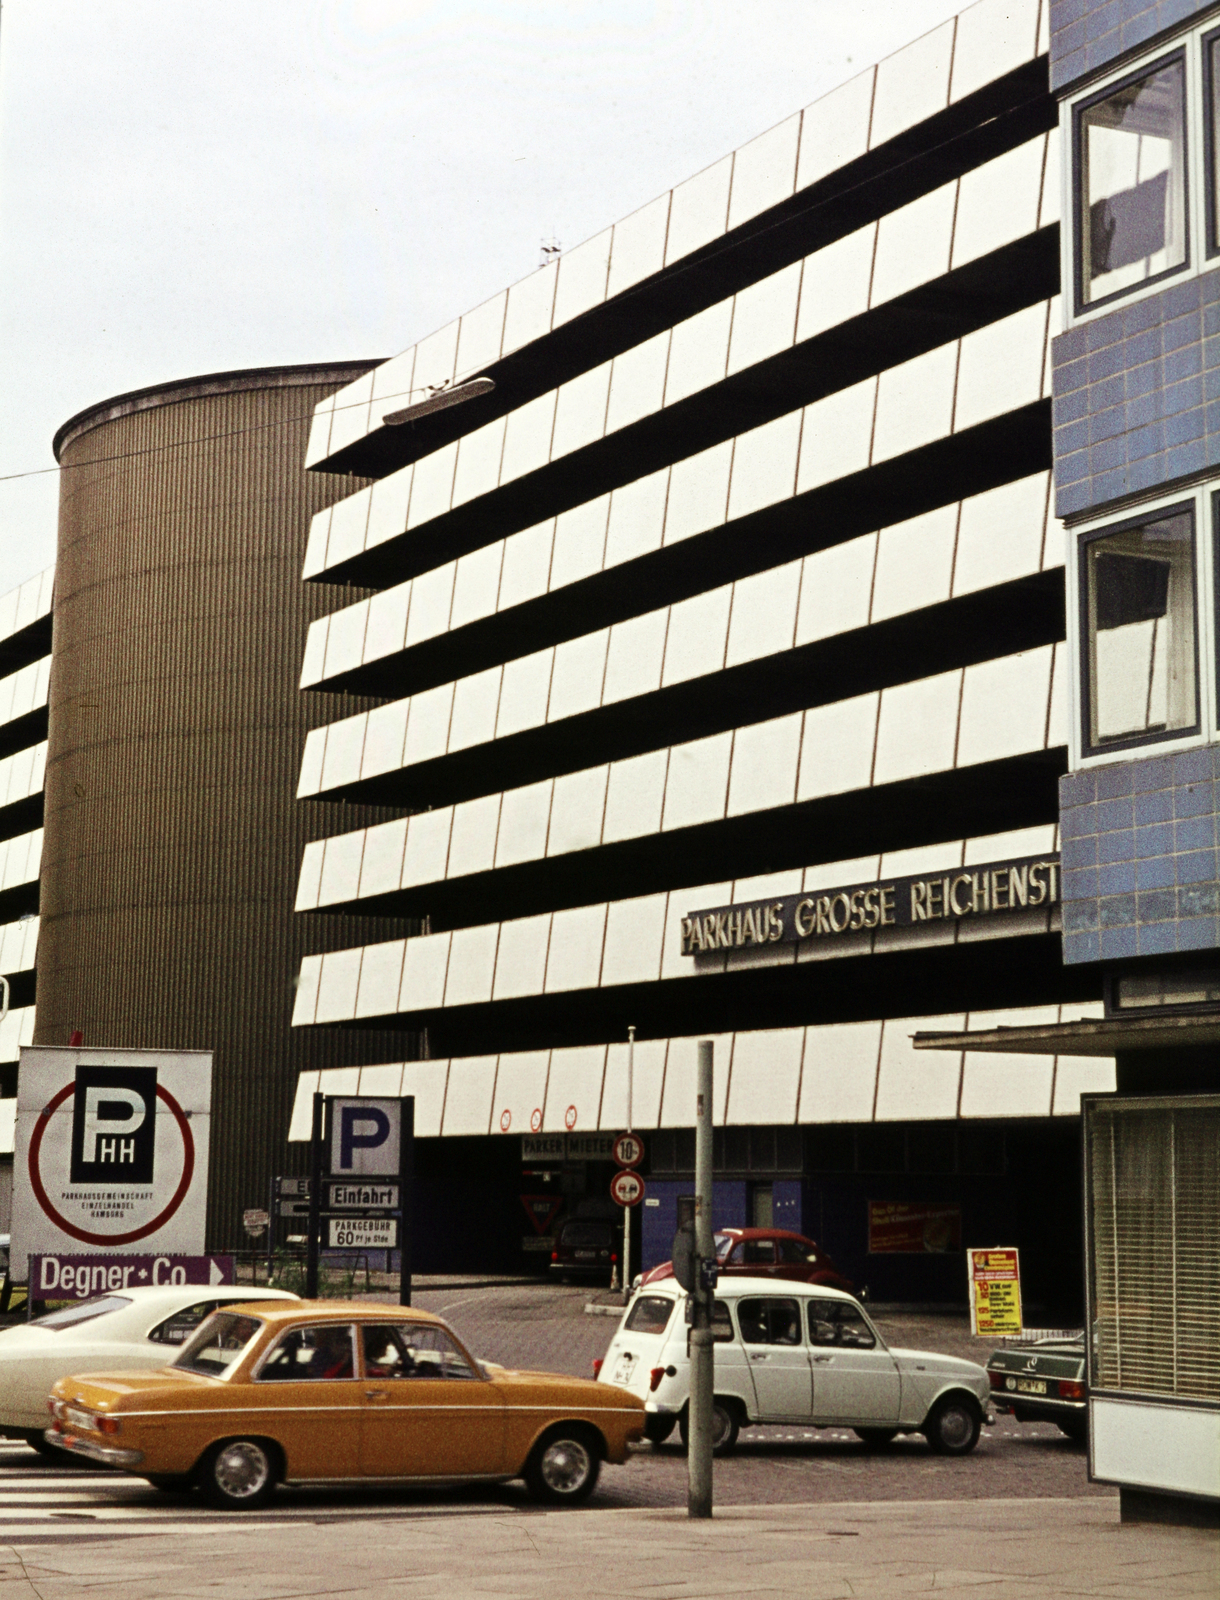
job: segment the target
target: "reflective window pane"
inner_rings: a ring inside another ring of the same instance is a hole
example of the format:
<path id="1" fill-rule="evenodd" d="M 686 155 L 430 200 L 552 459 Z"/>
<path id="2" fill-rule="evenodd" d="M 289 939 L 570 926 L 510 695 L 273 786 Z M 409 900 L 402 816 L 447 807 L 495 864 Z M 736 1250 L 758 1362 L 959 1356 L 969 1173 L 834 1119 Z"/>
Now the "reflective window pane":
<path id="1" fill-rule="evenodd" d="M 1078 112 L 1078 254 L 1081 274 L 1080 299 L 1086 305 L 1182 265 L 1186 262 L 1184 64 L 1179 58 Z"/>
<path id="2" fill-rule="evenodd" d="M 1197 721 L 1193 518 L 1189 512 L 1180 512 L 1148 524 L 1086 541 L 1084 548 L 1088 708 L 1087 715 L 1088 744 L 1092 747 L 1191 729 Z"/>

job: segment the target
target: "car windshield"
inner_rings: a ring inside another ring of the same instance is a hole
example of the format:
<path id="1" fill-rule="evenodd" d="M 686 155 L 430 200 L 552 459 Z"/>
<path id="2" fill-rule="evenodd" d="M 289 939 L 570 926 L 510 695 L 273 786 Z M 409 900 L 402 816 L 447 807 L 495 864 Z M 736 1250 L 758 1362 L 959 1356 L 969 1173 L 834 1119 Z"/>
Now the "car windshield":
<path id="1" fill-rule="evenodd" d="M 735 1240 L 732 1236 L 722 1233 L 714 1234 L 714 1245 L 718 1262 L 722 1262 L 726 1259 L 733 1247 Z"/>
<path id="2" fill-rule="evenodd" d="M 258 1318 L 230 1312 L 217 1312 L 208 1318 L 188 1341 L 172 1363 L 174 1367 L 214 1377 L 222 1377 L 234 1366 L 264 1325 Z"/>
<path id="3" fill-rule="evenodd" d="M 133 1303 L 129 1297 L 111 1295 L 99 1297 L 80 1302 L 32 1320 L 32 1325 L 59 1331 L 83 1323 L 119 1310 Z"/>
<path id="4" fill-rule="evenodd" d="M 561 1243 L 566 1246 L 575 1248 L 588 1247 L 605 1247 L 610 1243 L 611 1224 L 599 1222 L 570 1222 L 564 1225 L 561 1235 Z"/>
<path id="5" fill-rule="evenodd" d="M 638 1298 L 632 1307 L 625 1325 L 625 1331 L 658 1335 L 664 1332 L 670 1318 L 674 1303 L 669 1297 L 656 1295 L 643 1295 Z"/>

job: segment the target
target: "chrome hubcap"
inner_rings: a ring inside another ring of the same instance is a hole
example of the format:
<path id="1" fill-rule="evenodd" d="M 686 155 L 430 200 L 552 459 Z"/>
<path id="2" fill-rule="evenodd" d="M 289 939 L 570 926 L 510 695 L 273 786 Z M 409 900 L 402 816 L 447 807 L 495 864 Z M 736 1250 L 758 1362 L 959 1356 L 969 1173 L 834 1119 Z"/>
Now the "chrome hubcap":
<path id="1" fill-rule="evenodd" d="M 948 1408 L 942 1413 L 939 1425 L 939 1430 L 942 1441 L 949 1447 L 958 1447 L 967 1443 L 972 1433 L 973 1423 L 969 1414 L 963 1407 L 953 1406 Z"/>
<path id="2" fill-rule="evenodd" d="M 564 1439 L 553 1442 L 543 1453 L 540 1464 L 541 1476 L 549 1489 L 558 1494 L 571 1494 L 578 1490 L 586 1480 L 591 1470 L 591 1459 L 588 1451 L 578 1440 Z"/>
<path id="3" fill-rule="evenodd" d="M 712 1440 L 713 1448 L 718 1448 L 727 1438 L 731 1429 L 731 1420 L 727 1412 L 721 1406 L 714 1406 L 712 1414 Z"/>
<path id="4" fill-rule="evenodd" d="M 231 1499 L 247 1499 L 257 1494 L 266 1486 L 271 1474 L 270 1464 L 266 1454 L 257 1444 L 249 1441 L 239 1441 L 223 1447 L 216 1459 L 214 1469 L 215 1483 Z"/>

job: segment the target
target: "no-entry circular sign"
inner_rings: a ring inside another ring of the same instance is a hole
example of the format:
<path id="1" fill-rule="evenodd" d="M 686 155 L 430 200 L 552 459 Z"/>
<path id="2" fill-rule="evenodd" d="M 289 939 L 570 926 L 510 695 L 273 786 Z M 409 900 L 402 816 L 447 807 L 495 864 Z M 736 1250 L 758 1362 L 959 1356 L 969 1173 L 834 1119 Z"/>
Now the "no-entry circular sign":
<path id="1" fill-rule="evenodd" d="M 634 1207 L 644 1198 L 645 1190 L 644 1180 L 635 1172 L 629 1169 L 624 1169 L 616 1173 L 610 1184 L 610 1196 L 621 1207 Z"/>
<path id="2" fill-rule="evenodd" d="M 644 1155 L 644 1141 L 634 1133 L 626 1132 L 618 1135 L 614 1141 L 613 1150 L 614 1161 L 622 1168 L 633 1168 L 639 1165 Z"/>

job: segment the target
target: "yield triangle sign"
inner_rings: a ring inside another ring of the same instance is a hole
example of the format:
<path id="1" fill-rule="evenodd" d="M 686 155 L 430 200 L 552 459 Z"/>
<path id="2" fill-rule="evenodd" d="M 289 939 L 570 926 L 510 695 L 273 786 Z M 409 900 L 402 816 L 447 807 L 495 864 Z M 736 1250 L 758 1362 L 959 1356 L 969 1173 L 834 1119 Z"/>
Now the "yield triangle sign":
<path id="1" fill-rule="evenodd" d="M 544 1195 L 521 1195 L 521 1200 L 538 1234 L 546 1235 L 550 1224 L 561 1208 L 563 1203 L 562 1196 Z"/>

